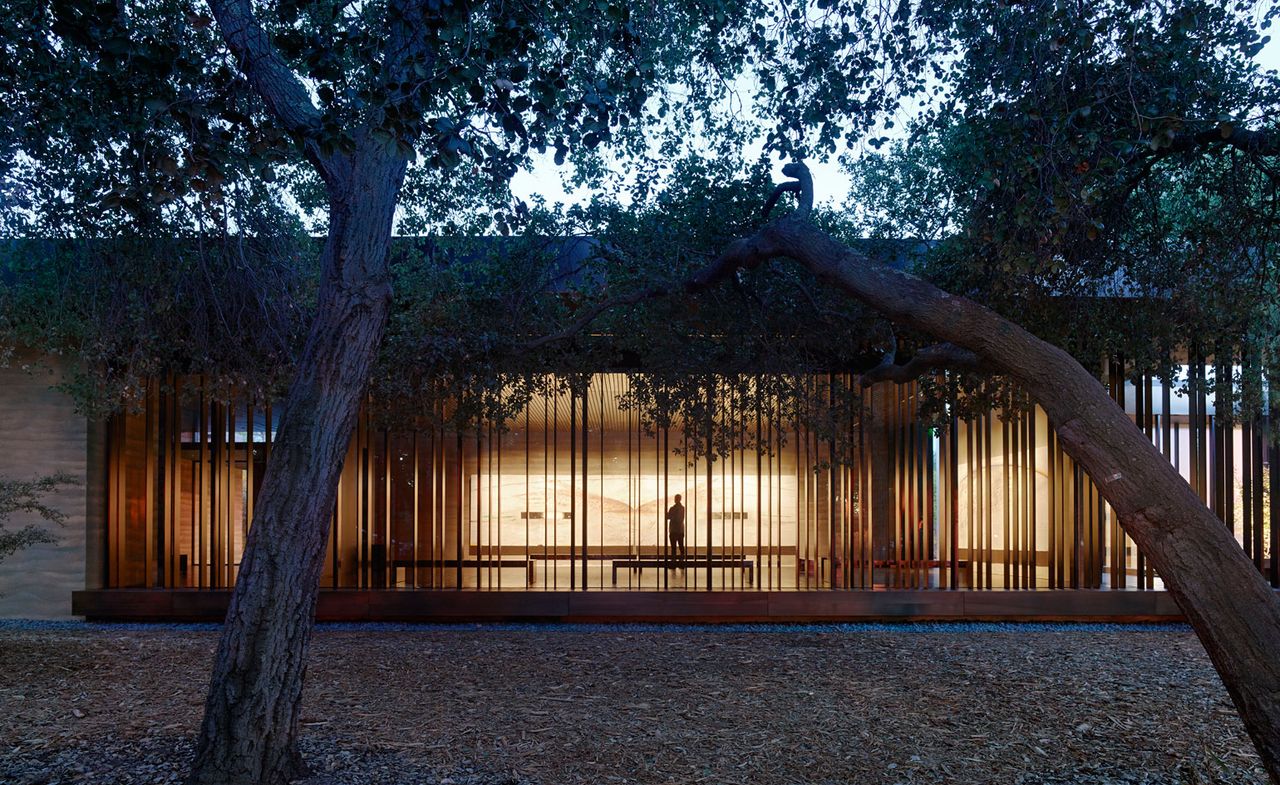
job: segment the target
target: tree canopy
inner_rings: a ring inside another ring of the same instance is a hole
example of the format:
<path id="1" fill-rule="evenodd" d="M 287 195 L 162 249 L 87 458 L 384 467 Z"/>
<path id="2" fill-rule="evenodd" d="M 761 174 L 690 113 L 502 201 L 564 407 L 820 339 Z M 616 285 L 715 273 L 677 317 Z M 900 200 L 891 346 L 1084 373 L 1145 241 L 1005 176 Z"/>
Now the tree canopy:
<path id="1" fill-rule="evenodd" d="M 35 254 L 22 242 L 6 253 L 4 341 L 73 351 L 84 360 L 79 392 L 88 407 L 127 404 L 141 380 L 163 368 L 211 375 L 265 394 L 282 386 L 315 300 L 314 232 L 326 225 L 318 173 L 307 161 L 352 144 L 350 131 L 361 118 L 413 156 L 397 223 L 404 235 L 520 234 L 524 239 L 453 253 L 466 267 L 425 258 L 420 242 L 396 249 L 396 310 L 377 380 L 389 395 L 430 377 L 485 384 L 540 368 L 624 365 L 662 371 L 713 356 L 723 370 L 864 369 L 896 339 L 908 354 L 914 339 L 843 303 L 798 270 L 756 271 L 724 290 L 686 295 L 680 284 L 730 239 L 758 225 L 772 156 L 841 157 L 853 182 L 847 205 L 827 207 L 823 221 L 844 238 L 878 237 L 885 253 L 945 287 L 994 307 L 1088 362 L 1122 354 L 1138 368 L 1166 371 L 1182 351 L 1232 358 L 1254 376 L 1274 361 L 1280 314 L 1276 301 L 1274 119 L 1280 86 L 1255 60 L 1276 10 L 1247 3 L 1034 3 L 592 4 L 437 6 L 417 23 L 437 54 L 389 84 L 383 5 L 278 4 L 263 16 L 266 33 L 315 98 L 314 137 L 276 121 L 255 97 L 200 4 L 12 3 L 3 15 L 7 41 L 28 38 L 38 46 L 10 47 L 5 66 L 4 232 L 12 238 L 68 238 Z M 566 165 L 594 196 L 569 208 L 520 203 L 508 192 L 509 177 L 541 152 Z M 655 286 L 674 294 L 602 313 L 589 332 L 611 336 L 608 348 L 579 336 L 530 349 L 529 342 L 559 333 L 591 302 Z M 552 281 L 547 237 L 591 236 L 597 251 L 569 283 Z"/>

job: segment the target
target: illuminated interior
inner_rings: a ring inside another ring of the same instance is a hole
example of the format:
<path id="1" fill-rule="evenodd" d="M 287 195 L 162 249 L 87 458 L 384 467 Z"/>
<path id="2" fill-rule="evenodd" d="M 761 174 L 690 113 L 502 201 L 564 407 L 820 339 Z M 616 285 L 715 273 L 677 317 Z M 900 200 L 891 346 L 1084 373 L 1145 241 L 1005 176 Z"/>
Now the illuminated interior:
<path id="1" fill-rule="evenodd" d="M 623 404 L 630 382 L 626 374 L 597 374 L 584 394 L 535 397 L 501 429 L 493 423 L 466 430 L 385 431 L 363 417 L 350 446 L 340 481 L 322 586 L 329 589 L 610 590 L 720 590 L 1161 588 L 1161 582 L 1139 556 L 1087 475 L 1065 454 L 1039 408 L 1002 417 L 993 413 L 937 430 L 920 424 L 914 386 L 885 384 L 865 390 L 838 443 L 770 410 L 738 411 L 732 399 L 715 399 L 713 433 L 731 434 L 710 462 L 695 443 L 705 431 L 655 427 Z M 156 384 L 144 412 L 113 418 L 108 443 L 108 586 L 218 588 L 233 583 L 276 427 L 270 407 L 213 402 L 173 379 L 167 387 Z M 1118 384 L 1136 421 L 1232 529 L 1260 568 L 1270 569 L 1272 534 L 1261 493 L 1266 463 L 1245 423 L 1221 428 L 1210 408 L 1189 406 L 1150 381 L 1145 390 Z M 685 503 L 687 561 L 675 558 L 664 517 L 678 493 Z M 817 386 L 834 377 L 811 377 Z"/>

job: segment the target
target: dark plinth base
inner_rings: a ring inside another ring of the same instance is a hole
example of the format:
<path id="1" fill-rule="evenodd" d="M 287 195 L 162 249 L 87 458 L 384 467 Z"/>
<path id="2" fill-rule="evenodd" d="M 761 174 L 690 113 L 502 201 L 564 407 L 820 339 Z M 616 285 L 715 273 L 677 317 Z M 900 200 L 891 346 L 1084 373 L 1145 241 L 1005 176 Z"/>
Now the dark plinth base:
<path id="1" fill-rule="evenodd" d="M 317 610 L 318 621 L 476 622 L 491 621 L 558 621 L 767 622 L 977 620 L 1028 621 L 1177 621 L 1182 616 L 1168 592 L 1159 591 L 1100 591 L 1078 590 L 1017 591 L 930 590 L 822 591 L 576 591 L 324 590 L 320 595 Z M 73 612 L 92 621 L 222 621 L 230 595 L 226 590 L 107 589 L 74 592 Z"/>

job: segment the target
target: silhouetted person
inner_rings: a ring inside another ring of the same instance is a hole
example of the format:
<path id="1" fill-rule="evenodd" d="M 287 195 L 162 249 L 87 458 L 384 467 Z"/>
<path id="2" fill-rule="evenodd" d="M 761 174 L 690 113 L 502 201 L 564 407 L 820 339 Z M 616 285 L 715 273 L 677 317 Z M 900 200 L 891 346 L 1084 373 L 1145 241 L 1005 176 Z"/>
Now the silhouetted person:
<path id="1" fill-rule="evenodd" d="M 687 553 L 685 541 L 685 508 L 682 503 L 682 496 L 678 494 L 674 498 L 674 503 L 669 509 L 666 514 L 670 552 L 673 557 L 679 552 L 679 564 L 683 570 L 687 557 Z"/>

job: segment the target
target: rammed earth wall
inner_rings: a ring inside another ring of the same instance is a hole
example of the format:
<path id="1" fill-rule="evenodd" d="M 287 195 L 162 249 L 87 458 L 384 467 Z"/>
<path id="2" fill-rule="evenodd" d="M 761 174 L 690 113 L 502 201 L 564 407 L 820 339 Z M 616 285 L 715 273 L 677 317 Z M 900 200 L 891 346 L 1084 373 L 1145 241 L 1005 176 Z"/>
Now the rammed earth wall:
<path id="1" fill-rule="evenodd" d="M 90 528 L 86 513 L 89 494 L 101 484 L 92 481 L 88 471 L 88 428 L 86 418 L 77 414 L 71 398 L 51 388 L 61 379 L 59 370 L 50 370 L 45 364 L 25 366 L 21 357 L 9 367 L 0 368 L 0 477 L 29 480 L 59 471 L 74 475 L 81 482 L 51 495 L 46 501 L 67 515 L 64 526 L 44 522 L 30 514 L 16 514 L 4 524 L 12 531 L 32 523 L 50 529 L 58 540 L 57 544 L 40 544 L 14 554 L 0 564 L 0 618 L 55 618 L 71 616 L 71 592 L 86 587 L 86 575 L 100 575 L 100 569 L 87 569 L 86 542 Z"/>

